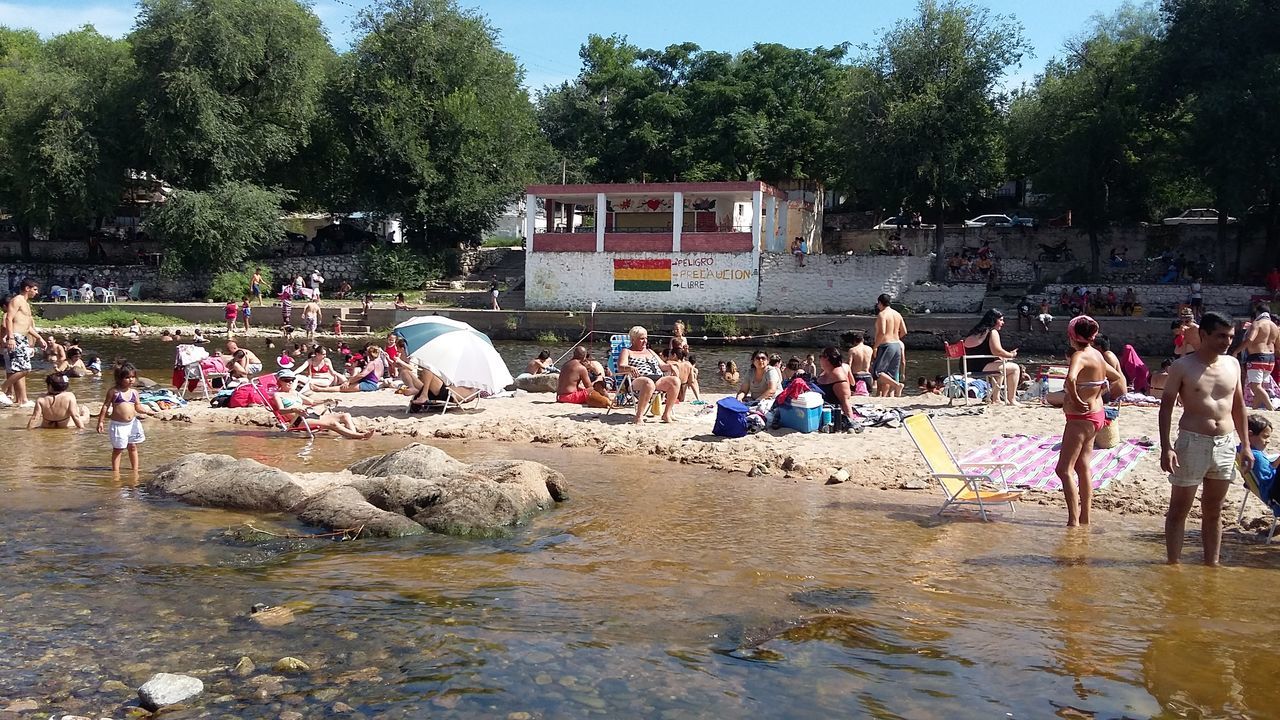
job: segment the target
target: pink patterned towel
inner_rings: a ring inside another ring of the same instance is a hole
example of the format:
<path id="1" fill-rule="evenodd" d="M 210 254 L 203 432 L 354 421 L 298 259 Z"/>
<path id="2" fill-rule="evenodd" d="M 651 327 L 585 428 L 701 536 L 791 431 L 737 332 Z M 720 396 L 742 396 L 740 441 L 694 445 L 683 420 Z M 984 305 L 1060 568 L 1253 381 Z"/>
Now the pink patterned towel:
<path id="1" fill-rule="evenodd" d="M 1052 491 L 1061 489 L 1061 484 L 1055 472 L 1061 440 L 1061 435 L 1045 437 L 1015 435 L 995 438 L 990 444 L 973 450 L 960 459 L 960 464 L 978 464 L 986 462 L 1000 462 L 1015 463 L 1017 468 L 1005 468 L 1005 476 L 1010 486 Z M 1090 465 L 1094 490 L 1104 488 L 1112 481 L 1123 477 L 1149 449 L 1133 440 L 1127 440 L 1110 449 L 1093 451 Z"/>

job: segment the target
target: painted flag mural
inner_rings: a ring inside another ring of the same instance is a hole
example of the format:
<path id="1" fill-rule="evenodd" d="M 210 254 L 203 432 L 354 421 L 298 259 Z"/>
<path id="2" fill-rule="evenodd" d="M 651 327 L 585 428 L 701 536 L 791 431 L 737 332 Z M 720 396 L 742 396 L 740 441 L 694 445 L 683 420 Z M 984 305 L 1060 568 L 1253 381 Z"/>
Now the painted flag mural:
<path id="1" fill-rule="evenodd" d="M 613 265 L 614 291 L 659 291 L 670 292 L 672 286 L 671 259 L 614 259 Z"/>

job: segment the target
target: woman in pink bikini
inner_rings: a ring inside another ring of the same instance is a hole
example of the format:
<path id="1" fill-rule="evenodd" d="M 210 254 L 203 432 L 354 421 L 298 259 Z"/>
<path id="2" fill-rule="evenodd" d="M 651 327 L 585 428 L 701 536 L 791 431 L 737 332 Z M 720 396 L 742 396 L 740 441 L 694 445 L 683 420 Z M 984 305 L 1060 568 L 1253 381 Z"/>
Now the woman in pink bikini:
<path id="1" fill-rule="evenodd" d="M 1102 394 L 1111 385 L 1112 397 L 1121 397 L 1126 391 L 1123 375 L 1108 363 L 1102 354 L 1091 345 L 1099 330 L 1099 324 L 1086 314 L 1071 319 L 1067 327 L 1068 340 L 1072 348 L 1067 377 L 1064 386 L 1064 411 L 1066 420 L 1056 472 L 1062 484 L 1068 511 L 1068 527 L 1088 524 L 1092 487 L 1089 467 L 1096 433 L 1107 424 Z M 1073 484 L 1072 469 L 1076 476 Z"/>

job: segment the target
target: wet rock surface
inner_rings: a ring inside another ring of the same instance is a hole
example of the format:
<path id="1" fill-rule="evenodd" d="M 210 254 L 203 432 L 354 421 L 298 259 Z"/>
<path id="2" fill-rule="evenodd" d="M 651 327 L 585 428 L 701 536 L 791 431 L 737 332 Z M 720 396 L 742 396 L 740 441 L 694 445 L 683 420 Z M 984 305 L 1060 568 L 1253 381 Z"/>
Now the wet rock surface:
<path id="1" fill-rule="evenodd" d="M 455 460 L 437 448 L 415 443 L 393 452 L 359 461 L 343 472 L 292 474 L 249 459 L 237 459 L 229 456 L 194 453 L 159 468 L 150 484 L 150 490 L 175 497 L 188 504 L 269 513 L 292 513 L 305 523 L 334 531 L 351 530 L 362 536 L 399 537 L 433 532 L 464 536 L 494 536 L 567 498 L 565 476 L 541 464 L 527 461 L 497 460 L 468 464 Z"/>
<path id="2" fill-rule="evenodd" d="M 139 702 L 144 708 L 154 711 L 166 706 L 182 702 L 203 692 L 204 686 L 202 680 L 190 676 L 165 673 L 157 673 L 138 689 Z"/>

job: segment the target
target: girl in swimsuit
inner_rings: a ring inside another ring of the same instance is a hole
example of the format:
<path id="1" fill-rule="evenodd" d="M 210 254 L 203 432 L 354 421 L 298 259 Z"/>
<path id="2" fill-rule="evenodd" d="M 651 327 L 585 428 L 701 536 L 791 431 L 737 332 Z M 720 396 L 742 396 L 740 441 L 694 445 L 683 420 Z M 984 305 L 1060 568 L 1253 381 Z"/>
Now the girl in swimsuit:
<path id="1" fill-rule="evenodd" d="M 83 429 L 82 411 L 74 394 L 68 391 L 69 383 L 65 375 L 56 373 L 46 376 L 47 394 L 36 401 L 36 406 L 27 424 L 27 429 L 46 428 L 67 428 L 74 424 L 76 429 Z"/>
<path id="2" fill-rule="evenodd" d="M 144 407 L 134 386 L 136 382 L 136 369 L 131 363 L 122 362 L 114 369 L 115 385 L 106 395 L 98 419 L 97 432 L 101 434 L 108 431 L 107 416 L 110 415 L 109 434 L 112 447 L 111 463 L 113 472 L 119 473 L 122 456 L 127 450 L 132 470 L 138 470 L 138 454 L 137 445 L 146 440 L 139 417 L 154 414 Z"/>
<path id="3" fill-rule="evenodd" d="M 1090 463 L 1096 433 L 1107 424 L 1102 396 L 1105 387 L 1110 386 L 1116 398 L 1126 392 L 1124 377 L 1120 371 L 1110 365 L 1092 343 L 1099 330 L 1098 323 L 1086 315 L 1079 315 L 1070 321 L 1067 328 L 1068 339 L 1073 349 L 1064 388 L 1065 397 L 1063 407 L 1066 419 L 1056 472 L 1061 482 L 1068 510 L 1068 527 L 1088 524 L 1092 489 L 1090 471 Z M 1073 468 L 1075 472 L 1074 484 L 1072 477 Z"/>

